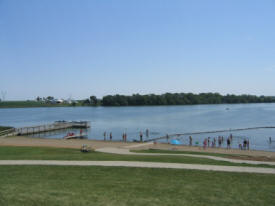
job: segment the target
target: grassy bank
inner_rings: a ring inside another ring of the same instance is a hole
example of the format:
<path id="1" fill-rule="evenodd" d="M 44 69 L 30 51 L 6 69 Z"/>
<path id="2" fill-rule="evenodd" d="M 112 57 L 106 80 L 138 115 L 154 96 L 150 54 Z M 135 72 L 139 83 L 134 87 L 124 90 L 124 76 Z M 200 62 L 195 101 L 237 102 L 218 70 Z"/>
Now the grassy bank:
<path id="1" fill-rule="evenodd" d="M 55 206 L 60 205 L 64 206 L 71 205 L 85 206 L 90 205 L 164 205 L 210 205 L 214 206 L 233 205 L 245 206 L 258 205 L 275 205 L 275 199 L 274 193 L 275 189 L 275 175 L 266 175 L 239 173 L 213 172 L 168 169 L 164 169 L 105 167 L 79 167 L 35 166 L 0 166 L 0 172 L 1 176 L 0 181 L 0 205 L 27 206 L 32 206 L 37 205 L 44 206 L 48 205 Z"/>
<path id="2" fill-rule="evenodd" d="M 178 150 L 174 150 L 156 149 L 148 149 L 144 150 L 131 150 L 132 152 L 139 153 L 151 153 L 174 154 L 184 154 L 199 155 L 203 155 L 221 157 L 235 159 L 251 160 L 260 161 L 275 161 L 275 159 L 274 157 L 262 156 L 255 156 L 236 154 L 226 154 L 220 153 L 202 152 L 186 151 Z"/>
<path id="3" fill-rule="evenodd" d="M 160 149 L 147 149 L 145 150 L 131 150 L 131 152 L 140 153 L 156 153 L 173 154 L 190 154 L 201 155 L 205 155 L 221 157 L 228 157 L 233 156 L 235 155 L 222 154 L 218 153 L 202 152 L 185 151 L 170 150 Z"/>
<path id="4" fill-rule="evenodd" d="M 73 106 L 70 104 L 54 104 L 41 102 L 33 101 L 2 101 L 4 102 L 0 102 L 0 108 L 20 108 L 37 107 L 64 107 Z M 74 106 L 79 106 L 77 105 L 76 105 Z"/>
<path id="5" fill-rule="evenodd" d="M 274 168 L 275 166 L 263 165 L 258 165 L 240 164 L 201 158 L 190 157 L 178 156 L 150 156 L 128 155 L 123 155 L 103 153 L 93 151 L 88 153 L 82 153 L 77 149 L 58 148 L 36 147 L 14 147 L 0 146 L 0 160 L 88 160 L 111 161 L 134 161 L 157 162 L 179 163 L 194 164 L 203 164 L 216 165 L 239 166 L 266 167 Z"/>

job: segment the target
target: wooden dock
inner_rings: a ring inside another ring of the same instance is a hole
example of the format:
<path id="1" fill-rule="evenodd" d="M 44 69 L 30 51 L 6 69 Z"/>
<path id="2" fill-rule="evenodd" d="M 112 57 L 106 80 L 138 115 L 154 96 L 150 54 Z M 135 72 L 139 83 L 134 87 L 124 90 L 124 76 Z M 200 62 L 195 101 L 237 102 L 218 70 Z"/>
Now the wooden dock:
<path id="1" fill-rule="evenodd" d="M 72 122 L 64 121 L 56 121 L 55 123 L 49 124 L 33 126 L 18 128 L 14 128 L 9 130 L 2 131 L 0 134 L 0 136 L 14 136 L 27 135 L 41 133 L 59 130 L 73 128 L 90 128 L 90 122 L 88 121 L 70 121 Z"/>

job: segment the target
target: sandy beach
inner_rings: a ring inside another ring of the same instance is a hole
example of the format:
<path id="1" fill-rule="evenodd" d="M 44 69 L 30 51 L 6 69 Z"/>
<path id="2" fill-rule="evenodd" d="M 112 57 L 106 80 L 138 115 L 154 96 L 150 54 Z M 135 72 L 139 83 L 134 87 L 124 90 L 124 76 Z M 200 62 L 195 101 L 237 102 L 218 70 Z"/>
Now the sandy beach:
<path id="1" fill-rule="evenodd" d="M 262 151 L 250 150 L 249 151 L 245 150 L 232 149 L 218 148 L 208 148 L 204 150 L 202 147 L 192 146 L 177 146 L 164 143 L 150 144 L 145 144 L 133 142 L 129 142 L 105 141 L 92 140 L 82 139 L 70 139 L 72 140 L 58 139 L 34 138 L 21 136 L 21 137 L 15 136 L 17 137 L 0 137 L 0 146 L 33 146 L 46 147 L 69 148 L 80 148 L 84 143 L 94 149 L 109 147 L 119 148 L 124 147 L 131 147 L 132 145 L 136 145 L 140 144 L 140 146 L 132 148 L 133 150 L 156 149 L 182 151 L 200 152 L 215 153 L 225 154 L 232 155 L 232 158 L 245 159 L 250 159 L 262 161 L 275 161 L 275 152 Z"/>

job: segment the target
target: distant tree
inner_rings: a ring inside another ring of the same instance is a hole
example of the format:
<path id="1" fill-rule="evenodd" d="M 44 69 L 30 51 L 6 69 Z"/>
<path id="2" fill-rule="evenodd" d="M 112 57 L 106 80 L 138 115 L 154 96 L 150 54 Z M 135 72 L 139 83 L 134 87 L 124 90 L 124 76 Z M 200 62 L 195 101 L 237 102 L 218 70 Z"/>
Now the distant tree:
<path id="1" fill-rule="evenodd" d="M 38 96 L 36 99 L 37 102 L 39 102 L 43 99 Z"/>
<path id="2" fill-rule="evenodd" d="M 229 104 L 240 103 L 254 103 L 271 102 L 275 102 L 275 97 L 260 96 L 260 97 L 253 95 L 234 95 L 228 94 L 223 96 L 218 93 L 202 93 L 198 94 L 188 93 L 164 93 L 166 94 L 158 95 L 152 94 L 146 95 L 134 94 L 130 96 L 120 95 L 110 95 L 104 96 L 100 104 L 104 106 L 125 106 L 130 105 L 134 106 L 143 105 L 178 105 L 201 104 L 220 104 L 225 103 Z"/>
<path id="3" fill-rule="evenodd" d="M 96 96 L 90 96 L 90 104 L 94 105 L 95 107 L 98 103 L 98 100 Z"/>
<path id="4" fill-rule="evenodd" d="M 54 98 L 53 96 L 49 96 L 45 99 L 50 101 L 55 99 Z"/>
<path id="5" fill-rule="evenodd" d="M 82 105 L 90 105 L 90 99 L 84 99 L 86 100 L 82 101 Z"/>

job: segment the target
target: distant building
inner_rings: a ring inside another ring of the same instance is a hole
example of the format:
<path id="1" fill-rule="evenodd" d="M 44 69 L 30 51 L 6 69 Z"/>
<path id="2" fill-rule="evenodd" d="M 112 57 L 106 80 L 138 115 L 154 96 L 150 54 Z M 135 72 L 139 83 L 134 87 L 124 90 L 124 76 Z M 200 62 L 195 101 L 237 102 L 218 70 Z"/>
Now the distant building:
<path id="1" fill-rule="evenodd" d="M 56 103 L 60 104 L 64 103 L 64 100 L 63 99 L 59 99 L 55 101 L 57 102 Z"/>

